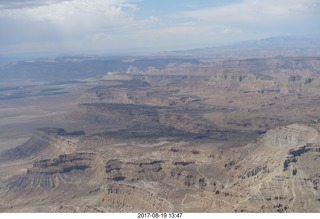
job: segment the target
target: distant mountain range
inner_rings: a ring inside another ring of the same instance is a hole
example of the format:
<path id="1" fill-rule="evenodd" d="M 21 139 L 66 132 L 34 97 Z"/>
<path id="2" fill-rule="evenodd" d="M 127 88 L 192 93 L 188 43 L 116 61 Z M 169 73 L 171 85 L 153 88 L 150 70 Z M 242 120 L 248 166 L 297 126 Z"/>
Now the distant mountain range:
<path id="1" fill-rule="evenodd" d="M 145 70 L 150 67 L 158 69 L 166 68 L 168 64 L 173 63 L 177 64 L 188 63 L 194 65 L 201 63 L 204 59 L 215 60 L 226 60 L 230 59 L 234 60 L 243 59 L 269 58 L 280 57 L 320 57 L 320 36 L 306 36 L 302 37 L 288 36 L 282 36 L 278 37 L 273 37 L 259 40 L 245 41 L 224 46 L 215 47 L 201 48 L 190 50 L 172 51 L 157 53 L 150 56 L 138 57 L 131 56 L 125 57 L 79 56 L 68 56 L 51 59 L 34 59 L 27 61 L 19 61 L 5 57 L 0 57 L 0 78 L 3 80 L 43 80 L 47 81 L 64 80 L 81 79 L 91 77 L 102 76 L 109 71 L 125 72 L 128 67 L 134 66 L 140 69 Z"/>
<path id="2" fill-rule="evenodd" d="M 255 58 L 262 57 L 260 58 L 279 56 L 320 56 L 320 36 L 276 36 L 278 37 L 273 37 L 257 40 L 244 41 L 223 46 L 210 47 L 204 48 L 200 48 L 189 50 L 162 52 L 161 55 L 183 55 L 200 56 L 198 55 L 207 56 L 212 56 L 224 58 Z"/>
<path id="3" fill-rule="evenodd" d="M 229 47 L 238 47 L 257 48 L 267 48 L 280 49 L 301 48 L 316 48 L 314 47 L 320 48 L 320 36 L 307 36 L 303 37 L 285 36 L 279 36 L 275 37 L 272 37 L 259 40 L 244 41 L 239 43 L 229 45 L 231 46 Z"/>
<path id="4" fill-rule="evenodd" d="M 133 58 L 123 57 L 81 57 L 71 56 L 69 57 L 61 57 L 54 59 L 38 59 L 23 61 L 13 62 L 9 64 L 0 65 L 0 77 L 2 81 L 9 80 L 31 80 L 54 81 L 59 81 L 90 78 L 93 77 L 100 77 L 104 75 L 108 72 L 125 72 L 130 66 L 134 66 L 145 71 L 151 66 L 158 69 L 162 69 L 171 63 L 183 64 L 182 63 L 198 64 L 201 62 L 197 59 L 172 57 L 173 58 L 157 57 L 137 57 Z"/>

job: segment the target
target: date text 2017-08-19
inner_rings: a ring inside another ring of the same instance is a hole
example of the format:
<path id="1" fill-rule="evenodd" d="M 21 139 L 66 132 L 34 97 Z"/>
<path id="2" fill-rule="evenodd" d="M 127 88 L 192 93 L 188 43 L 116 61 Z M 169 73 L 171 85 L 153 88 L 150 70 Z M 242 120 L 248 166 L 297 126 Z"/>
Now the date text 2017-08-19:
<path id="1" fill-rule="evenodd" d="M 157 218 L 155 219 L 160 218 L 158 219 L 163 218 L 169 218 L 167 219 L 180 218 L 178 219 L 182 218 L 183 213 L 138 213 L 138 218 Z"/>

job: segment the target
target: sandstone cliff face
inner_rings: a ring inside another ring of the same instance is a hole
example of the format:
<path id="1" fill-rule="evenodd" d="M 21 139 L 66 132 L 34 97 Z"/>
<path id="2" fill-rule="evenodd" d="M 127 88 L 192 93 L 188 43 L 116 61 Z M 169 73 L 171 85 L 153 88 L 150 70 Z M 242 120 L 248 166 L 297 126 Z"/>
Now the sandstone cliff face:
<path id="1" fill-rule="evenodd" d="M 315 72 L 319 64 L 317 60 L 303 60 L 299 63 L 294 58 L 286 61 L 277 59 L 261 60 L 254 59 L 223 62 L 205 66 L 185 64 L 172 65 L 160 70 L 153 68 L 138 69 L 133 67 L 128 70 L 128 74 L 109 73 L 98 86 L 88 90 L 81 98 L 79 106 L 68 118 L 79 121 L 85 132 L 68 132 L 62 129 L 45 128 L 36 130 L 34 136 L 26 143 L 2 154 L 0 186 L 0 211 L 10 211 L 12 206 L 16 209 L 23 207 L 33 212 L 43 208 L 47 211 L 70 212 L 165 212 L 319 212 L 319 204 L 320 126 L 318 116 L 320 79 Z"/>
<path id="2" fill-rule="evenodd" d="M 167 66 L 171 73 L 167 73 L 163 70 L 159 71 L 154 69 L 147 73 L 143 71 L 128 74 L 121 74 L 126 80 L 115 78 L 101 81 L 99 85 L 85 92 L 80 100 L 79 108 L 68 117 L 72 120 L 79 120 L 92 126 L 99 126 L 99 129 L 114 126 L 114 130 L 125 129 L 129 127 L 141 126 L 141 123 L 159 123 L 166 126 L 171 126 L 179 130 L 185 130 L 189 132 L 202 134 L 209 130 L 216 129 L 216 125 L 230 129 L 264 132 L 272 128 L 306 120 L 317 117 L 316 111 L 320 93 L 319 92 L 320 81 L 315 66 L 319 65 L 318 60 L 281 60 L 276 59 L 264 60 L 246 60 L 230 61 L 224 64 L 180 66 L 184 70 L 179 72 L 180 68 Z M 307 112 L 301 112 L 301 105 L 308 105 Z M 140 113 L 138 108 L 133 109 L 132 106 L 140 106 Z M 291 65 L 301 66 L 295 69 Z M 141 109 L 146 110 L 141 114 Z M 112 108 L 117 105 L 118 109 Z M 261 66 L 256 68 L 256 64 Z M 137 113 L 132 112 L 137 109 Z"/>
<path id="3" fill-rule="evenodd" d="M 158 107 L 145 105 L 131 104 L 114 104 L 99 103 L 95 104 L 86 104 L 80 105 L 78 109 L 71 114 L 69 118 L 75 120 L 81 121 L 88 124 L 88 127 L 97 125 L 105 128 L 106 131 L 110 130 L 114 131 L 121 130 L 136 131 L 143 131 L 146 127 L 150 127 L 149 131 L 151 135 L 153 130 L 162 134 L 163 134 L 169 130 L 174 130 L 177 132 L 185 133 L 187 135 L 191 132 L 190 136 L 198 134 L 201 135 L 209 134 L 208 130 L 216 129 L 214 125 L 200 118 L 192 118 L 192 113 L 176 107 Z"/>
<path id="4" fill-rule="evenodd" d="M 211 189 L 209 180 L 200 174 L 195 166 L 194 161 L 185 162 L 183 161 L 172 162 L 155 160 L 147 162 L 123 162 L 119 160 L 111 160 L 106 163 L 106 167 L 107 179 L 113 182 L 136 182 L 140 181 L 147 182 L 155 182 L 172 183 L 178 185 L 180 189 L 200 190 Z"/>
<path id="5" fill-rule="evenodd" d="M 80 153 L 78 154 L 61 155 L 57 158 L 52 160 L 44 160 L 36 161 L 33 163 L 33 167 L 27 170 L 27 174 L 39 174 L 43 173 L 47 174 L 64 173 L 69 172 L 73 170 L 84 170 L 91 167 L 90 161 L 92 160 L 91 156 L 93 155 L 91 154 Z"/>
<path id="6" fill-rule="evenodd" d="M 253 74 L 240 74 L 236 75 L 226 72 L 228 73 L 218 73 L 212 76 L 210 75 L 198 75 L 194 76 L 184 75 L 133 75 L 131 80 L 125 81 L 120 80 L 110 83 L 100 82 L 99 86 L 90 89 L 83 94 L 80 100 L 81 103 L 108 103 L 139 104 L 167 106 L 174 103 L 167 98 L 173 94 L 167 91 L 160 88 L 169 88 L 172 86 L 176 87 L 176 92 L 181 87 L 198 87 L 205 86 L 211 89 L 222 89 L 237 90 L 241 89 L 245 90 L 245 87 L 253 83 L 257 83 L 256 88 L 251 91 L 254 92 L 260 92 L 259 87 L 265 86 L 263 87 L 269 86 L 270 88 L 279 89 L 279 86 L 276 87 L 272 77 L 266 80 Z M 151 93 L 149 88 L 150 88 L 155 89 Z"/>
<path id="7" fill-rule="evenodd" d="M 1 189 L 0 194 L 11 204 L 28 205 L 23 198 L 16 199 L 25 195 L 36 197 L 34 203 L 47 206 L 51 202 L 50 210 L 59 211 L 68 211 L 82 212 L 78 205 L 87 206 L 85 211 L 94 212 L 170 211 L 213 212 L 221 211 L 226 212 L 318 212 L 319 188 L 319 175 L 318 168 L 320 160 L 320 140 L 319 131 L 310 126 L 301 124 L 294 124 L 271 130 L 254 142 L 243 147 L 226 150 L 211 149 L 204 145 L 196 149 L 187 145 L 183 142 L 169 141 L 154 146 L 148 145 L 132 148 L 130 153 L 127 153 L 129 146 L 95 144 L 96 150 L 106 151 L 98 154 L 85 152 L 69 153 L 50 159 L 35 159 L 33 165 L 22 174 L 9 178 Z M 70 133 L 58 129 L 50 130 L 50 139 L 71 137 Z M 70 204 L 60 208 L 63 194 L 69 196 Z M 93 139 L 88 138 L 81 147 L 82 151 L 90 141 L 94 143 Z M 113 159 L 106 154 L 110 153 L 117 154 L 118 158 Z M 80 141 L 74 146 L 80 150 Z M 57 204 L 52 205 L 52 200 Z M 41 204 L 40 199 L 45 201 Z M 72 137 L 77 138 L 77 134 Z"/>
<path id="8" fill-rule="evenodd" d="M 286 127 L 279 128 L 270 131 L 265 135 L 256 143 L 252 145 L 248 145 L 248 154 L 233 173 L 242 173 L 237 177 L 241 180 L 236 180 L 234 185 L 241 187 L 247 191 L 250 198 L 244 202 L 246 206 L 244 210 L 254 209 L 258 204 L 262 211 L 292 212 L 304 212 L 307 208 L 310 211 L 318 211 L 317 200 L 320 194 L 313 186 L 313 178 L 318 171 L 319 160 L 316 158 L 320 155 L 318 146 L 319 140 L 319 134 L 317 130 L 305 125 L 294 124 Z"/>
<path id="9" fill-rule="evenodd" d="M 15 191 L 17 192 L 25 190 L 35 190 L 38 188 L 47 190 L 51 190 L 62 184 L 65 181 L 69 183 L 76 181 L 79 177 L 83 177 L 86 173 L 88 169 L 92 168 L 92 158 L 93 154 L 80 153 L 80 154 L 61 155 L 57 158 L 52 160 L 49 159 L 37 161 L 34 161 L 33 166 L 29 168 L 24 176 L 19 176 L 15 177 L 9 181 L 7 187 L 8 191 Z"/>
<path id="10" fill-rule="evenodd" d="M 22 145 L 12 149 L 5 151 L 0 155 L 1 159 L 6 160 L 30 158 L 41 157 L 48 157 L 65 153 L 71 153 L 75 151 L 77 142 L 79 141 L 79 137 L 85 134 L 83 131 L 68 133 L 64 129 L 54 128 L 42 128 L 35 131 L 33 135 L 27 142 Z"/>
<path id="11" fill-rule="evenodd" d="M 140 78 L 140 80 L 146 80 L 153 86 L 162 86 L 172 84 L 181 84 L 181 81 L 188 82 L 192 84 L 200 84 L 208 86 L 212 88 L 223 89 L 230 91 L 235 90 L 247 93 L 281 93 L 285 94 L 290 93 L 307 93 L 314 92 L 318 93 L 317 88 L 320 83 L 318 77 L 315 73 L 319 64 L 319 60 L 311 58 L 300 59 L 290 58 L 278 59 L 259 59 L 237 60 L 227 60 L 223 62 L 219 62 L 208 65 L 189 65 L 181 64 L 173 67 L 169 66 L 163 70 L 151 69 L 147 71 L 140 70 L 137 68 L 129 74 Z"/>

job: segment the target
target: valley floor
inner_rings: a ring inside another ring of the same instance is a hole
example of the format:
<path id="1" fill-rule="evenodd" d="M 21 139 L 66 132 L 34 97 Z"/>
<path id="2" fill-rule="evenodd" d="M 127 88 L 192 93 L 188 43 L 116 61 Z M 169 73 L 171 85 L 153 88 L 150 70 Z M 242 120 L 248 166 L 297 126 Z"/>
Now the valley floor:
<path id="1" fill-rule="evenodd" d="M 110 72 L 98 82 L 78 85 L 63 85 L 68 93 L 43 97 L 28 97 L 19 101 L 1 100 L 0 121 L 0 141 L 0 208 L 0 212 L 320 212 L 319 172 L 320 158 L 320 121 L 318 111 L 320 100 L 320 78 L 317 71 L 320 61 L 316 58 L 286 58 L 267 59 L 233 60 L 220 63 L 204 64 L 172 64 L 163 69 L 148 68 L 142 69 L 132 66 L 122 73 Z M 33 95 L 37 93 L 32 89 L 26 93 Z M 56 88 L 50 88 L 49 92 L 57 92 Z"/>

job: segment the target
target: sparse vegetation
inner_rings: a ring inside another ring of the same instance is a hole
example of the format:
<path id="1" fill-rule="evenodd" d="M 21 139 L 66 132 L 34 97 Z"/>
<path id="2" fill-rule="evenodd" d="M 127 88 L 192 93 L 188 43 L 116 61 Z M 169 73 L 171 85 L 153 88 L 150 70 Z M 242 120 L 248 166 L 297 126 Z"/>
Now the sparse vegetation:
<path id="1" fill-rule="evenodd" d="M 22 144 L 2 151 L 0 155 L 0 212 L 14 211 L 22 206 L 32 212 L 39 206 L 49 212 L 77 211 L 85 206 L 87 212 L 167 211 L 181 212 L 319 212 L 319 177 L 320 127 L 318 119 L 320 77 L 317 70 L 320 65 L 320 59 L 311 57 L 287 58 L 283 57 L 218 61 L 170 58 L 141 60 L 123 65 L 121 60 L 113 61 L 121 71 L 108 75 L 97 83 L 91 85 L 77 80 L 62 79 L 58 82 L 40 82 L 33 85 L 4 87 L 0 91 L 0 100 L 4 106 L 14 99 L 22 105 L 29 101 L 45 103 L 46 98 L 55 98 L 55 103 L 48 106 L 48 115 L 63 109 L 66 113 L 51 117 L 60 121 L 53 125 L 60 128 L 38 128 L 29 140 Z M 10 122 L 6 118 L 10 111 L 3 110 L 2 121 Z M 28 124 L 38 126 L 31 118 Z M 77 101 L 70 98 L 77 94 Z"/>

